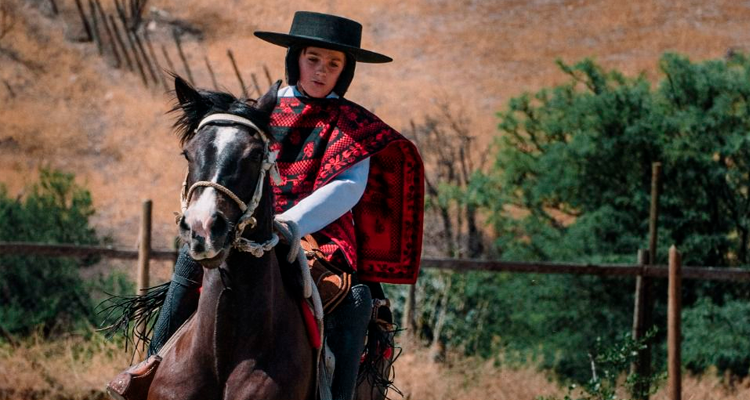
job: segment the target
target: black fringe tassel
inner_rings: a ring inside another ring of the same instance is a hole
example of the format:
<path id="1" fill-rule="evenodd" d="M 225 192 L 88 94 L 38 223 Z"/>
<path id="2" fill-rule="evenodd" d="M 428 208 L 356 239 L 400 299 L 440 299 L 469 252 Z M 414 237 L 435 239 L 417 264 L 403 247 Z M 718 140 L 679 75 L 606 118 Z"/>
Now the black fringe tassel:
<path id="1" fill-rule="evenodd" d="M 111 295 L 97 306 L 97 315 L 104 315 L 98 331 L 103 332 L 108 339 L 120 334 L 126 342 L 125 351 L 129 350 L 127 346 L 132 345 L 134 350 L 140 345 L 145 349 L 149 342 L 153 331 L 155 322 L 161 308 L 165 301 L 170 282 L 146 289 L 142 295 L 122 296 Z M 142 325 L 146 327 L 142 332 L 135 328 Z"/>
<path id="2" fill-rule="evenodd" d="M 395 371 L 394 364 L 396 360 L 400 355 L 402 351 L 401 347 L 396 347 L 394 339 L 396 333 L 401 330 L 397 328 L 395 324 L 382 324 L 375 320 L 371 320 L 368 327 L 367 341 L 365 347 L 364 358 L 360 365 L 358 377 L 358 386 L 366 382 L 371 388 L 371 398 L 376 398 L 391 399 L 387 396 L 390 389 L 403 397 L 403 393 L 394 385 L 395 377 Z M 392 348 L 391 357 L 385 358 L 386 350 Z"/>

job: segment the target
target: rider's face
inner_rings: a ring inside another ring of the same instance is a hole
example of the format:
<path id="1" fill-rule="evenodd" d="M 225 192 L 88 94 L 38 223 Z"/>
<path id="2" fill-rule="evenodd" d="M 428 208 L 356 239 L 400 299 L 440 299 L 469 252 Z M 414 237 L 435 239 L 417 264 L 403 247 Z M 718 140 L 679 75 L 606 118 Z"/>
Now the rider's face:
<path id="1" fill-rule="evenodd" d="M 338 51 L 315 47 L 307 47 L 300 53 L 299 62 L 300 77 L 297 84 L 301 91 L 311 97 L 316 98 L 323 98 L 330 94 L 335 86 L 340 75 L 343 70 L 346 60 L 345 53 Z"/>

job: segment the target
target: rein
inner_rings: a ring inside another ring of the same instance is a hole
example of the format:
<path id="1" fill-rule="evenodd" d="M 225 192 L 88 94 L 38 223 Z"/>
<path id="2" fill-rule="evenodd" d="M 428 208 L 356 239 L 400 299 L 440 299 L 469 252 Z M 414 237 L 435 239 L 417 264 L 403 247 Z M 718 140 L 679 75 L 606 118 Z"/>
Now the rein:
<path id="1" fill-rule="evenodd" d="M 270 176 L 276 183 L 280 182 L 280 177 L 276 162 L 278 152 L 270 150 L 270 139 L 268 135 L 249 119 L 230 114 L 221 113 L 210 115 L 202 120 L 196 129 L 196 133 L 208 123 L 218 121 L 232 122 L 249 127 L 259 133 L 264 143 L 264 159 L 262 163 L 254 192 L 249 203 L 245 203 L 229 189 L 215 182 L 207 181 L 196 181 L 188 190 L 187 185 L 188 173 L 182 185 L 181 196 L 181 212 L 178 216 L 177 221 L 182 217 L 187 209 L 194 190 L 199 187 L 210 187 L 222 193 L 234 201 L 243 213 L 234 227 L 235 233 L 231 246 L 239 251 L 251 253 L 255 257 L 262 257 L 264 253 L 271 250 L 279 241 L 278 235 L 274 232 L 271 238 L 265 242 L 257 243 L 241 236 L 247 227 L 254 228 L 257 223 L 254 214 L 260 202 L 263 191 L 263 186 L 266 174 L 270 171 Z"/>

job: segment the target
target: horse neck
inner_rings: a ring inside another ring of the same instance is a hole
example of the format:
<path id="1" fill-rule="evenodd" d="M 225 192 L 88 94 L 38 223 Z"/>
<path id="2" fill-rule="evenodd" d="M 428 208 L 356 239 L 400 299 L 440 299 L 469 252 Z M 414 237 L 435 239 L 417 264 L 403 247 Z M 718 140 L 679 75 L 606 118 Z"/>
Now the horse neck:
<path id="1" fill-rule="evenodd" d="M 233 250 L 222 267 L 224 271 L 216 270 L 214 274 L 209 274 L 207 284 L 214 286 L 210 291 L 218 299 L 222 291 L 231 290 L 232 301 L 235 305 L 231 313 L 225 313 L 217 316 L 217 324 L 221 318 L 232 321 L 224 321 L 237 326 L 238 321 L 253 320 L 249 325 L 264 329 L 270 329 L 274 311 L 279 309 L 278 303 L 287 296 L 284 289 L 278 262 L 273 248 L 259 258 L 247 253 Z M 255 229 L 246 233 L 242 236 L 257 243 L 263 243 L 271 238 L 273 231 L 273 197 L 269 181 L 265 181 L 262 199 L 256 210 L 255 215 L 258 225 Z"/>

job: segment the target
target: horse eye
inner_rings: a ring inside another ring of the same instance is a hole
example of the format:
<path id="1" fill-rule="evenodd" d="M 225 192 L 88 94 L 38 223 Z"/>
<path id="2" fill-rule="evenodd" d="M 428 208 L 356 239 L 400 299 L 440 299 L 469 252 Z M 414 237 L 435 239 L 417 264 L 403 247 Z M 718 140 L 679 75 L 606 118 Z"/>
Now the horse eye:
<path id="1" fill-rule="evenodd" d="M 257 162 L 262 161 L 263 157 L 263 153 L 260 151 L 254 151 L 249 155 L 249 159 L 254 162 Z"/>

